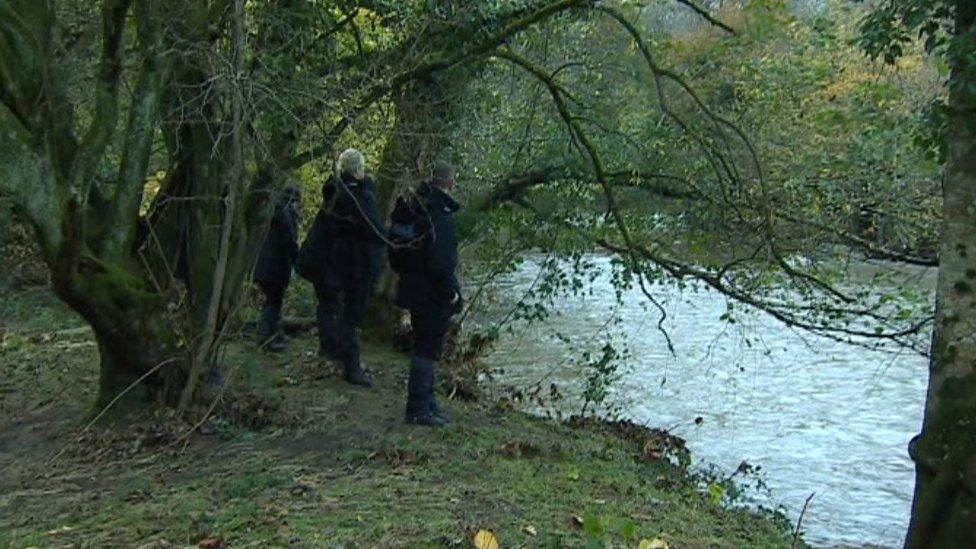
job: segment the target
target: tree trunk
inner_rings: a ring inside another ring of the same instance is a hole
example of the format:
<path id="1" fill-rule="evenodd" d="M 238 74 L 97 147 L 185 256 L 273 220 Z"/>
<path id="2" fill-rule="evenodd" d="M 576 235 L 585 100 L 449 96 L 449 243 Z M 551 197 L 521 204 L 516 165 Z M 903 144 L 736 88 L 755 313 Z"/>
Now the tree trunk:
<path id="1" fill-rule="evenodd" d="M 976 540 L 976 180 L 976 71 L 973 62 L 967 59 L 973 52 L 976 6 L 971 0 L 958 0 L 957 5 L 957 38 L 962 60 L 955 61 L 950 83 L 950 125 L 947 136 L 948 156 L 943 185 L 944 205 L 935 319 L 926 406 L 922 430 L 910 446 L 910 453 L 916 464 L 916 485 L 910 526 L 905 545 L 909 548 L 971 547 Z"/>
<path id="2" fill-rule="evenodd" d="M 120 417 L 140 410 L 153 403 L 161 401 L 172 406 L 177 400 L 188 370 L 184 353 L 173 354 L 172 338 L 163 333 L 148 334 L 144 332 L 137 343 L 97 334 L 100 363 L 99 390 L 93 413 L 111 412 L 111 416 Z"/>
<path id="3" fill-rule="evenodd" d="M 51 273 L 56 294 L 91 325 L 97 342 L 101 361 L 99 391 L 93 412 L 98 414 L 111 405 L 113 415 L 121 415 L 143 407 L 153 400 L 172 405 L 176 402 L 186 377 L 187 366 L 186 355 L 181 348 L 175 322 L 167 313 L 169 309 L 159 295 L 145 290 L 139 279 L 120 269 L 84 259 L 78 262 L 81 267 L 74 271 L 67 262 L 55 263 Z"/>

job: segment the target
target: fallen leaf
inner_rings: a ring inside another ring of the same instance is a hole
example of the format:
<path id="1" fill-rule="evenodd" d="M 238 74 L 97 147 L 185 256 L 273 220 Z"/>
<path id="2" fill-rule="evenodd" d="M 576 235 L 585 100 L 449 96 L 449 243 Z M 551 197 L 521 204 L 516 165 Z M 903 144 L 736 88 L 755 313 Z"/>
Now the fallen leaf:
<path id="1" fill-rule="evenodd" d="M 523 527 L 523 532 L 528 535 L 533 537 L 537 536 L 538 533 L 535 527 L 531 525 L 526 525 L 528 526 Z"/>
<path id="2" fill-rule="evenodd" d="M 390 463 L 395 469 L 412 463 L 415 459 L 415 455 L 413 451 L 409 449 L 395 448 L 389 458 Z"/>
<path id="3" fill-rule="evenodd" d="M 224 549 L 224 541 L 219 538 L 205 538 L 198 543 L 198 549 Z"/>
<path id="4" fill-rule="evenodd" d="M 638 460 L 643 462 L 660 460 L 664 454 L 664 449 L 660 439 L 656 438 L 650 438 L 644 444 L 641 452 L 638 457 Z"/>
<path id="5" fill-rule="evenodd" d="M 648 539 L 642 539 L 638 545 L 638 549 L 669 549 L 667 542 L 660 538 L 656 538 L 652 540 Z"/>
<path id="6" fill-rule="evenodd" d="M 500 549 L 500 544 L 495 534 L 489 530 L 482 529 L 478 531 L 474 538 L 473 542 L 476 549 Z"/>
<path id="7" fill-rule="evenodd" d="M 571 514 L 569 520 L 570 526 L 576 528 L 580 528 L 583 526 L 584 522 L 583 518 L 576 514 Z"/>
<path id="8" fill-rule="evenodd" d="M 70 532 L 75 528 L 68 526 L 64 526 L 45 532 L 45 535 L 50 536 L 59 536 Z"/>
<path id="9" fill-rule="evenodd" d="M 573 468 L 568 471 L 566 475 L 569 480 L 578 481 L 580 478 L 580 473 L 578 469 Z"/>
<path id="10" fill-rule="evenodd" d="M 509 441 L 502 445 L 501 449 L 504 454 L 512 457 L 516 456 L 520 454 L 520 443 L 517 441 Z"/>
<path id="11" fill-rule="evenodd" d="M 517 440 L 513 440 L 506 442 L 500 447 L 503 454 L 509 457 L 519 458 L 520 457 L 531 457 L 539 455 L 541 452 L 539 448 L 534 444 L 530 442 Z"/>

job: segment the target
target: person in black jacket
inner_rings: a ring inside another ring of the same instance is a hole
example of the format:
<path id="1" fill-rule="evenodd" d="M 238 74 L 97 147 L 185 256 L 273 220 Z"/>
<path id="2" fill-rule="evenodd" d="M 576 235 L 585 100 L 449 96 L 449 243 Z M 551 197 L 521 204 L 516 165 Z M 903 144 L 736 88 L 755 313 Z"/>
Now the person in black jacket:
<path id="1" fill-rule="evenodd" d="M 282 352 L 286 346 L 280 328 L 281 311 L 285 292 L 290 282 L 292 266 L 298 251 L 297 241 L 301 195 L 299 190 L 293 187 L 284 187 L 276 194 L 272 219 L 253 274 L 253 279 L 265 295 L 265 302 L 258 325 L 258 333 L 259 341 L 263 348 L 273 352 Z"/>
<path id="2" fill-rule="evenodd" d="M 444 340 L 450 325 L 450 318 L 462 309 L 462 299 L 456 271 L 458 262 L 457 239 L 454 216 L 460 205 L 450 196 L 455 181 L 454 168 L 449 164 L 438 162 L 433 166 L 431 181 L 420 186 L 412 200 L 397 205 L 392 217 L 391 236 L 394 246 L 391 256 L 399 276 L 396 304 L 410 311 L 413 341 L 407 392 L 406 421 L 417 425 L 440 426 L 450 421 L 447 414 L 437 403 L 434 392 L 435 366 L 443 351 Z M 404 246 L 399 252 L 396 246 Z"/>
<path id="3" fill-rule="evenodd" d="M 355 385 L 372 386 L 373 378 L 361 368 L 358 330 L 364 319 L 368 303 L 383 268 L 383 254 L 386 232 L 378 212 L 375 184 L 365 173 L 363 155 L 355 149 L 348 149 L 340 155 L 337 164 L 337 176 L 331 191 L 326 190 L 326 199 L 331 202 L 330 219 L 332 236 L 328 264 L 317 276 L 316 291 L 319 302 L 319 319 L 324 353 L 340 363 L 344 380 Z M 328 333 L 334 327 L 334 335 Z"/>
<path id="4" fill-rule="evenodd" d="M 338 289 L 335 285 L 335 277 L 331 276 L 329 271 L 333 260 L 332 254 L 335 229 L 335 220 L 332 214 L 336 196 L 336 187 L 334 178 L 328 178 L 322 189 L 322 203 L 301 247 L 295 267 L 297 272 L 313 284 L 317 300 L 316 315 L 319 340 L 318 355 L 322 357 L 338 359 L 337 324 L 336 316 L 338 305 Z"/>

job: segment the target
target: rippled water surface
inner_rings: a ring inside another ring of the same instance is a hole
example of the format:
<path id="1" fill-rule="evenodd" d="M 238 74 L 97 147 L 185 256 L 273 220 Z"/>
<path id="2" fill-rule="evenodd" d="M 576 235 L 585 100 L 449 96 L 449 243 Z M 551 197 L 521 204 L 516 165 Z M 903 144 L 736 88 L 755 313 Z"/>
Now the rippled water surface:
<path id="1" fill-rule="evenodd" d="M 687 440 L 696 458 L 732 472 L 743 460 L 761 466 L 772 495 L 759 501 L 767 506 L 784 505 L 794 520 L 809 494 L 816 492 L 803 521 L 807 542 L 817 545 L 900 545 L 907 527 L 913 484 L 913 468 L 905 447 L 920 426 L 928 368 L 922 356 L 874 351 L 791 330 L 767 316 L 750 315 L 731 326 L 719 318 L 727 309 L 726 299 L 715 292 L 656 287 L 652 292 L 664 302 L 669 316 L 664 325 L 674 341 L 677 358 L 671 356 L 656 325 L 658 316 L 638 291 L 625 295 L 623 307 L 616 303 L 608 280 L 597 280 L 593 295 L 563 299 L 554 318 L 505 339 L 487 361 L 504 369 L 500 382 L 524 387 L 543 379 L 571 384 L 579 377 L 579 351 L 572 347 L 589 342 L 591 348 L 599 348 L 609 317 L 620 317 L 619 327 L 632 355 L 611 397 L 622 404 L 623 415 L 646 425 L 668 427 Z M 507 281 L 503 299 L 516 299 L 534 281 L 538 266 L 529 261 Z M 570 337 L 569 345 L 553 336 L 557 332 Z"/>

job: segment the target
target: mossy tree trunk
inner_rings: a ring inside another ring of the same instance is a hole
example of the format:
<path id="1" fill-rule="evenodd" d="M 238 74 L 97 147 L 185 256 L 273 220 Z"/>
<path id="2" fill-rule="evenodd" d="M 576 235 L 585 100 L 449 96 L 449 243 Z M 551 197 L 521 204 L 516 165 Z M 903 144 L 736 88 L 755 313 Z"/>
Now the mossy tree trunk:
<path id="1" fill-rule="evenodd" d="M 976 33 L 976 4 L 968 0 L 959 0 L 956 5 L 956 33 L 957 43 L 950 83 L 950 122 L 947 135 L 948 157 L 943 186 L 944 206 L 936 310 L 925 415 L 921 432 L 909 448 L 916 465 L 916 485 L 911 522 L 906 544 L 909 548 L 947 547 L 970 547 L 976 539 Z"/>
<path id="2" fill-rule="evenodd" d="M 46 1 L 15 0 L 0 6 L 0 67 L 0 184 L 35 230 L 51 272 L 54 292 L 91 324 L 103 359 L 98 404 L 106 405 L 141 378 L 160 372 L 148 385 L 164 393 L 168 373 L 159 366 L 178 353 L 172 331 L 165 329 L 165 301 L 148 284 L 142 268 L 130 252 L 137 237 L 138 215 L 151 145 L 154 139 L 165 64 L 162 56 L 161 1 L 108 0 L 102 4 L 102 50 L 93 92 L 94 111 L 86 128 L 76 135 L 75 106 L 70 101 L 51 34 L 56 25 L 54 8 Z M 128 118 L 124 132 L 117 128 L 123 103 L 120 99 L 126 20 L 130 10 L 135 12 L 139 62 L 133 92 L 126 102 Z M 97 180 L 115 141 L 120 143 L 116 177 L 108 182 Z"/>
<path id="3" fill-rule="evenodd" d="M 14 0 L 0 5 L 0 191 L 12 198 L 18 210 L 34 227 L 51 272 L 53 291 L 91 325 L 102 358 L 97 406 L 120 402 L 143 405 L 146 397 L 168 404 L 187 406 L 195 396 L 195 381 L 211 366 L 268 222 L 267 199 L 271 177 L 264 169 L 245 186 L 242 138 L 242 93 L 237 79 L 216 73 L 214 59 L 230 58 L 235 75 L 243 73 L 243 0 L 223 1 L 106 0 L 101 4 L 103 42 L 88 125 L 80 130 L 71 115 L 84 107 L 71 102 L 51 30 L 57 27 L 55 11 L 48 1 Z M 161 128 L 168 146 L 169 167 L 165 181 L 146 218 L 140 216 L 151 151 Z M 125 47 L 128 24 L 134 25 L 137 48 Z M 119 91 L 124 72 L 135 84 L 130 93 Z M 221 40 L 228 22 L 232 27 L 230 47 Z M 176 277 L 182 254 L 184 274 Z M 106 178 L 106 167 L 116 174 Z"/>

